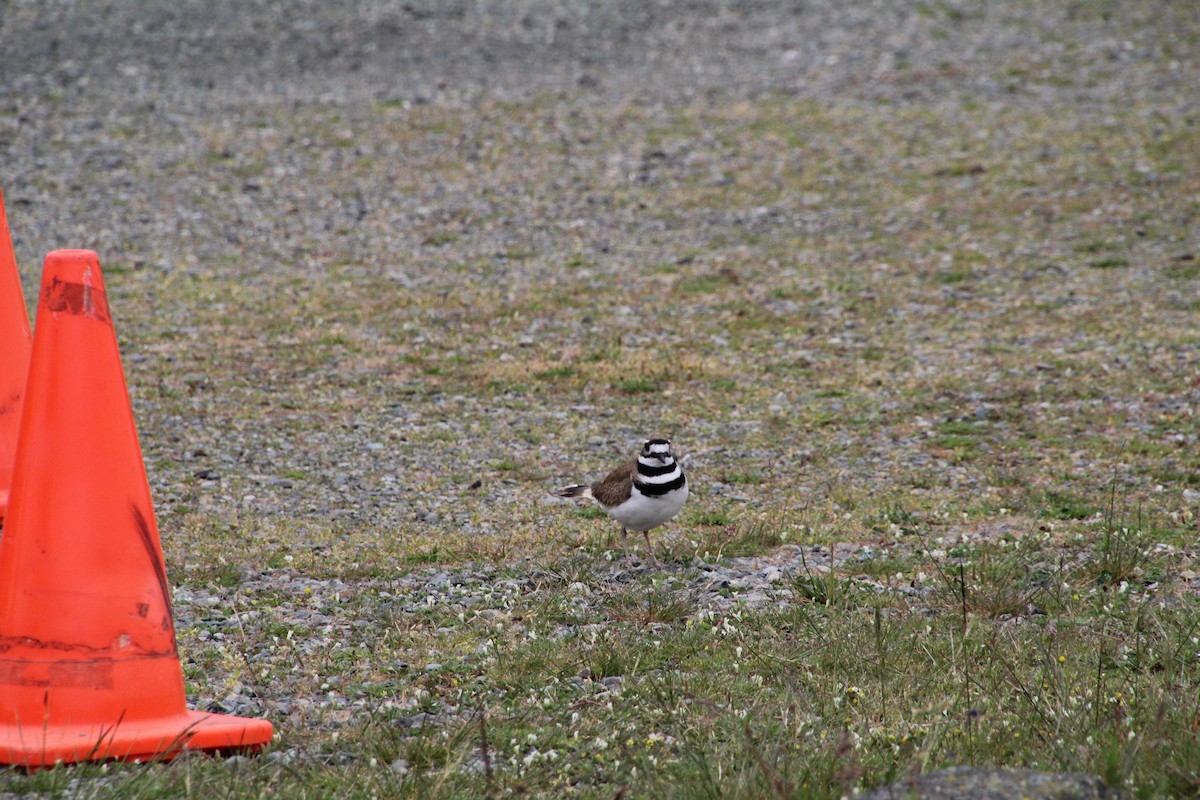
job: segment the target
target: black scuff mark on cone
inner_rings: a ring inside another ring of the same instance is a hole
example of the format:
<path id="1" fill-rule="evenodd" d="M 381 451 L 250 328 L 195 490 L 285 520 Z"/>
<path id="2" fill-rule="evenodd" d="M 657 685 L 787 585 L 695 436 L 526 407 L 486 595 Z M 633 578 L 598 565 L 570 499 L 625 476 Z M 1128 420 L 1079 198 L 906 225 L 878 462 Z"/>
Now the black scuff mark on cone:
<path id="1" fill-rule="evenodd" d="M 10 396 L 0 403 L 0 418 L 11 413 L 15 414 L 21 410 L 23 393 L 18 391 L 10 394 Z"/>
<path id="2" fill-rule="evenodd" d="M 177 653 L 177 645 L 175 634 L 169 588 L 165 571 L 165 566 L 159 556 L 153 535 L 146 517 L 136 503 L 131 502 L 130 506 L 138 532 L 155 573 L 159 585 L 162 603 L 165 610 L 165 614 L 162 621 L 163 631 L 169 633 L 171 640 L 171 646 Z"/>

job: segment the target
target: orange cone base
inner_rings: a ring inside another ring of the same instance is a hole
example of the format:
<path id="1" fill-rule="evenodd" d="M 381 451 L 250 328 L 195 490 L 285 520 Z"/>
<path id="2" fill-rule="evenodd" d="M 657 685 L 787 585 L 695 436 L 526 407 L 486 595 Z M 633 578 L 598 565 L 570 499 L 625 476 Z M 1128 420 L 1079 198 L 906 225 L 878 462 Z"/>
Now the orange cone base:
<path id="1" fill-rule="evenodd" d="M 0 725 L 0 763 L 30 769 L 90 761 L 124 761 L 145 762 L 171 760 L 185 750 L 209 751 L 229 754 L 260 750 L 272 737 L 272 726 L 264 720 L 187 711 L 176 716 L 162 719 L 120 724 L 107 728 L 95 725 L 77 727 L 58 725 L 44 731 L 34 726 Z"/>
<path id="2" fill-rule="evenodd" d="M 218 751 L 225 754 L 259 750 L 273 738 L 273 727 L 265 720 L 189 711 L 181 703 L 182 679 L 174 654 L 119 661 L 46 661 L 0 658 L 0 764 L 33 768 L 88 761 L 139 761 L 170 760 L 185 750 Z M 145 702 L 158 697 L 180 697 L 177 703 Z M 154 713 L 145 709 L 156 707 L 169 709 Z"/>

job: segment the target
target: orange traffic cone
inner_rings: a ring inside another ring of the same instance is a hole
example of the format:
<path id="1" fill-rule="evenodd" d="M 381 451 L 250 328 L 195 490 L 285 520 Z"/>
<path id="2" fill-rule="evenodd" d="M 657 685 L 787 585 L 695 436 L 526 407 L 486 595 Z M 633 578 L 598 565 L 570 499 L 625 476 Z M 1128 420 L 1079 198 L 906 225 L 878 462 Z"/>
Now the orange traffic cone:
<path id="1" fill-rule="evenodd" d="M 0 540 L 0 763 L 33 767 L 85 760 L 142 760 L 171 758 L 185 749 L 232 751 L 256 750 L 273 738 L 268 721 L 188 711 L 163 559 L 148 484 L 97 257 L 92 251 L 64 250 L 46 256 L 7 522 Z"/>
<path id="2" fill-rule="evenodd" d="M 0 195 L 0 523 L 6 514 L 18 433 L 18 428 L 30 358 L 31 336 L 26 309 L 8 226 L 2 193 Z"/>

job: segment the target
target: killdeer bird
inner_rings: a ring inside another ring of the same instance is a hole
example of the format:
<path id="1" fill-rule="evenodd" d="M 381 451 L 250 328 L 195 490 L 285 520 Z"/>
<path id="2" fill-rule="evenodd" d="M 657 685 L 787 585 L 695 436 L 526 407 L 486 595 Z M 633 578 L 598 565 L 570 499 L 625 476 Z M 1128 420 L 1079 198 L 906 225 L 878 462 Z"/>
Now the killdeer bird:
<path id="1" fill-rule="evenodd" d="M 682 508 L 688 496 L 688 484 L 681 466 L 673 457 L 669 440 L 661 438 L 646 439 L 638 457 L 615 469 L 602 480 L 591 484 L 576 484 L 559 489 L 557 495 L 570 498 L 590 497 L 622 525 L 622 542 L 628 557 L 627 531 L 643 532 L 649 552 L 649 531 L 673 518 Z"/>

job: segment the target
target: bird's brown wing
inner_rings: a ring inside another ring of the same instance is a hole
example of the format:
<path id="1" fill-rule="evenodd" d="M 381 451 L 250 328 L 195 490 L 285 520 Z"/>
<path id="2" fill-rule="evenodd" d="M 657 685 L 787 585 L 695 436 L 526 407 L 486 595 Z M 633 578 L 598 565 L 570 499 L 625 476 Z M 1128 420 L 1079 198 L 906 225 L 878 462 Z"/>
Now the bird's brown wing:
<path id="1" fill-rule="evenodd" d="M 613 471 L 601 481 L 594 483 L 591 488 L 593 498 L 603 506 L 610 507 L 619 505 L 630 497 L 632 484 L 632 477 L 636 469 L 637 461 L 634 459 L 624 464 Z"/>

